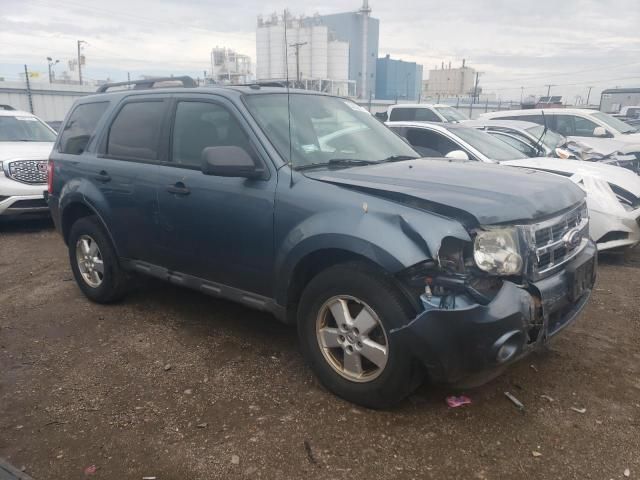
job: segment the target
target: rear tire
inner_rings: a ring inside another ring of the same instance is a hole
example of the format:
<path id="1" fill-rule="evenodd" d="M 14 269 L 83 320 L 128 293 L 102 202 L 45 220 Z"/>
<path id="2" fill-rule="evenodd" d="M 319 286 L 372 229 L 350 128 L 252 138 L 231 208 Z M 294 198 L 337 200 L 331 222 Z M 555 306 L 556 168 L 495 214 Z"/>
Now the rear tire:
<path id="1" fill-rule="evenodd" d="M 370 408 L 388 408 L 398 403 L 410 394 L 422 381 L 422 371 L 415 363 L 406 349 L 389 333 L 391 329 L 403 325 L 413 316 L 407 302 L 390 279 L 372 267 L 360 262 L 351 262 L 328 268 L 313 278 L 303 292 L 298 313 L 298 333 L 303 355 L 320 381 L 327 389 L 348 401 Z"/>
<path id="2" fill-rule="evenodd" d="M 79 287 L 88 298 L 97 303 L 112 303 L 121 299 L 128 289 L 128 276 L 119 264 L 117 256 L 109 238 L 102 225 L 95 216 L 79 218 L 72 226 L 69 234 L 68 243 L 69 258 L 74 277 Z"/>

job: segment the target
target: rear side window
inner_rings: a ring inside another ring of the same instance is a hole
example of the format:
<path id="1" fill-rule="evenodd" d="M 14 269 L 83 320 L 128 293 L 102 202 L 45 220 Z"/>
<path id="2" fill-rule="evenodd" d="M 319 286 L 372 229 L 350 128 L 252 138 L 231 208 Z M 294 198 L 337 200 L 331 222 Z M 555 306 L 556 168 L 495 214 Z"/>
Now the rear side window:
<path id="1" fill-rule="evenodd" d="M 95 134 L 96 127 L 102 116 L 108 107 L 109 102 L 97 102 L 78 105 L 71 114 L 60 135 L 59 152 L 67 154 L 78 155 L 84 152 L 91 138 Z"/>
<path id="2" fill-rule="evenodd" d="M 110 128 L 107 147 L 107 155 L 114 157 L 127 159 L 158 160 L 160 134 L 165 106 L 163 101 L 128 102 L 118 113 Z"/>
<path id="3" fill-rule="evenodd" d="M 531 115 L 504 116 L 496 117 L 496 118 L 504 120 L 513 120 L 530 122 L 535 123 L 542 125 L 544 124 L 544 120 L 541 114 L 537 115 L 533 114 Z"/>
<path id="4" fill-rule="evenodd" d="M 415 120 L 416 112 L 416 108 L 393 108 L 391 112 L 389 120 L 392 121 L 411 121 Z"/>
<path id="5" fill-rule="evenodd" d="M 441 122 L 441 119 L 433 112 L 429 109 L 425 108 L 420 108 L 415 110 L 415 121 L 420 121 Z"/>

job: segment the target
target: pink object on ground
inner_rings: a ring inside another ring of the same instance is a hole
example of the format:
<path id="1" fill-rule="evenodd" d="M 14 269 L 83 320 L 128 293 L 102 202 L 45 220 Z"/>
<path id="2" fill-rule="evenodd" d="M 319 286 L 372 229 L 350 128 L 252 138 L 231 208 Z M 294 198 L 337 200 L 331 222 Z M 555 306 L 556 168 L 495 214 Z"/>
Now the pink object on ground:
<path id="1" fill-rule="evenodd" d="M 447 405 L 451 408 L 455 408 L 470 404 L 472 403 L 472 400 L 468 397 L 463 395 L 461 396 L 450 396 L 446 398 Z"/>

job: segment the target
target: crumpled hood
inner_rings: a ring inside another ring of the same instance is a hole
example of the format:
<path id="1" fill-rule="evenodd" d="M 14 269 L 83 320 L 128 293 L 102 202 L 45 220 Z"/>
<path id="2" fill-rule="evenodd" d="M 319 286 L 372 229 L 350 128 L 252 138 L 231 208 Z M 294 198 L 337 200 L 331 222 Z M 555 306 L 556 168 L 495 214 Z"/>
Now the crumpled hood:
<path id="1" fill-rule="evenodd" d="M 27 159 L 31 160 L 36 159 L 40 159 L 45 160 L 49 158 L 49 155 L 53 147 L 53 142 L 6 142 L 0 141 L 0 161 L 12 159 Z"/>
<path id="2" fill-rule="evenodd" d="M 593 150 L 594 153 L 598 153 L 606 156 L 618 153 L 626 153 L 640 151 L 640 139 L 634 142 L 629 142 L 621 141 L 619 137 L 613 138 L 583 137 L 577 137 L 569 136 L 568 140 L 576 143 L 584 148 Z"/>
<path id="3" fill-rule="evenodd" d="M 501 162 L 502 165 L 506 165 L 523 168 L 530 168 L 570 175 L 589 176 L 597 178 L 618 186 L 640 197 L 640 176 L 627 169 L 622 167 L 595 162 L 589 162 L 577 160 L 552 158 L 533 158 L 505 161 Z"/>
<path id="4" fill-rule="evenodd" d="M 473 216 L 477 223 L 486 225 L 517 222 L 528 223 L 548 216 L 577 204 L 585 197 L 583 191 L 572 182 L 559 176 L 534 170 L 514 168 L 490 164 L 479 164 L 475 162 L 451 162 L 444 160 L 415 160 L 335 170 L 321 170 L 304 172 L 306 176 L 317 180 L 368 191 L 374 194 L 456 218 L 468 219 L 469 215 Z"/>

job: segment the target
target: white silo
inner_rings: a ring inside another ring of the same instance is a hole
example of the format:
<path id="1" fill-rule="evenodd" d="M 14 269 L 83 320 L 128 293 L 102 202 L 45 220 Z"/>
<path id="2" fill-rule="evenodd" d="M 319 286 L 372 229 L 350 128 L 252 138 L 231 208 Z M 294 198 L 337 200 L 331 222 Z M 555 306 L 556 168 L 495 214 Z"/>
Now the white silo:
<path id="1" fill-rule="evenodd" d="M 270 55 L 269 32 L 269 27 L 265 26 L 258 26 L 256 33 L 256 77 L 258 80 L 270 78 L 270 62 L 271 64 Z"/>
<path id="2" fill-rule="evenodd" d="M 268 34 L 269 40 L 269 79 L 283 79 L 286 77 L 285 64 L 285 53 L 284 26 L 281 22 L 276 24 L 273 24 L 268 27 L 269 35 Z"/>
<path id="3" fill-rule="evenodd" d="M 310 48 L 311 52 L 311 66 L 310 77 L 317 79 L 323 79 L 327 78 L 328 70 L 328 27 L 324 25 L 313 25 L 311 28 L 311 43 Z"/>
<path id="4" fill-rule="evenodd" d="M 336 40 L 328 42 L 327 78 L 334 80 L 347 80 L 349 71 L 349 42 L 339 41 Z"/>

